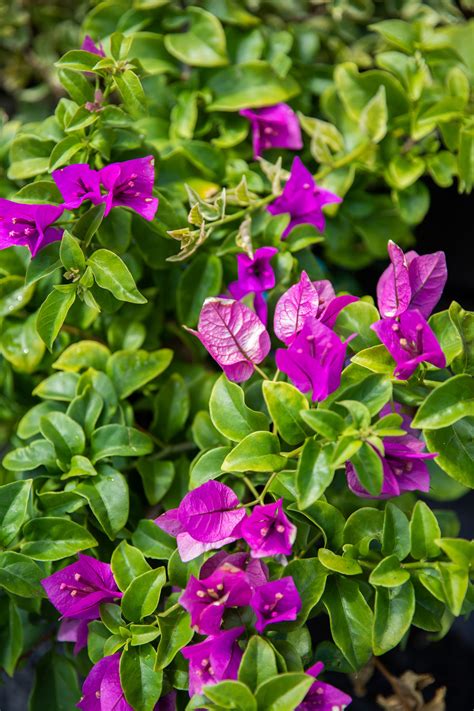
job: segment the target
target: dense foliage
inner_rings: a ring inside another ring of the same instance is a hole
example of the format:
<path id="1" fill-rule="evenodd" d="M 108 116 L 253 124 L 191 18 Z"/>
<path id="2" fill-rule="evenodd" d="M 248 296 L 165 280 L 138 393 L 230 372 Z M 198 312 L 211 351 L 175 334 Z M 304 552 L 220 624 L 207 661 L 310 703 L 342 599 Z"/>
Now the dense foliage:
<path id="1" fill-rule="evenodd" d="M 307 2 L 207 0 L 194 5 L 163 0 L 110 0 L 89 6 L 79 39 L 52 65 L 53 42 L 43 54 L 37 97 L 59 98 L 53 115 L 44 116 L 22 70 L 25 17 L 17 8 L 0 32 L 0 57 L 6 52 L 8 91 L 20 113 L 0 126 L 0 422 L 6 452 L 0 473 L 0 666 L 11 676 L 31 650 L 48 639 L 49 647 L 39 663 L 29 708 L 73 709 L 82 696 L 82 709 L 234 709 L 262 711 L 311 708 L 311 695 L 334 709 L 349 704 L 348 696 L 315 678 L 322 670 L 353 672 L 406 639 L 412 625 L 439 637 L 474 607 L 474 543 L 458 538 L 459 522 L 445 504 L 474 487 L 474 315 L 455 303 L 433 314 L 447 277 L 443 254 L 414 243 L 413 229 L 429 211 L 430 197 L 424 178 L 469 192 L 474 180 L 472 25 L 451 2 L 340 2 L 317 6 Z M 358 298 L 357 270 L 386 255 L 391 259 L 375 294 Z M 38 2 L 36 23 L 48 33 L 47 10 Z M 331 639 L 320 638 L 318 620 L 329 617 Z M 77 37 L 67 5 L 56 9 Z"/>

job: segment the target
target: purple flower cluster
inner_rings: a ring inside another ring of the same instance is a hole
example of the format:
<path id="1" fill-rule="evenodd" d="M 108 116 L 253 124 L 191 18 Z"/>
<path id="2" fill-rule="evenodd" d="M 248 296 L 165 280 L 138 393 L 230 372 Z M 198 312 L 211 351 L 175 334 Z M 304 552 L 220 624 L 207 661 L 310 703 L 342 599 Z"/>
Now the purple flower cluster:
<path id="1" fill-rule="evenodd" d="M 326 280 L 312 282 L 304 271 L 299 281 L 281 296 L 276 306 L 274 320 L 274 333 L 288 348 L 276 350 L 276 362 L 279 369 L 286 373 L 295 386 L 303 392 L 312 392 L 313 400 L 323 400 L 338 387 L 345 360 L 348 340 L 344 343 L 333 330 L 338 315 L 343 308 L 358 299 L 351 295 L 336 296 L 332 285 Z M 200 317 L 197 331 L 191 331 L 199 338 L 210 354 L 222 368 L 230 381 L 241 382 L 251 377 L 256 366 L 263 361 L 270 351 L 270 337 L 261 319 L 266 320 L 266 304 L 263 311 L 255 300 L 256 313 L 240 301 L 221 298 L 212 298 L 205 301 Z M 262 248 L 256 251 L 253 259 L 245 255 L 238 255 L 238 280 L 229 284 L 229 290 L 236 300 L 253 291 L 265 304 L 262 294 L 263 290 L 274 287 L 275 278 L 270 262 L 276 251 L 270 248 Z"/>
<path id="2" fill-rule="evenodd" d="M 430 473 L 424 461 L 437 457 L 436 453 L 427 453 L 423 451 L 425 446 L 423 441 L 416 435 L 416 431 L 411 428 L 411 417 L 401 413 L 401 409 L 398 404 L 395 411 L 402 415 L 402 427 L 406 433 L 402 436 L 391 436 L 383 438 L 384 456 L 374 446 L 374 449 L 382 462 L 383 470 L 383 484 L 381 492 L 378 496 L 374 497 L 361 485 L 355 469 L 351 462 L 346 462 L 346 473 L 348 486 L 355 494 L 362 497 L 383 499 L 398 496 L 409 491 L 419 490 L 425 492 L 429 491 L 430 483 Z M 380 418 L 392 413 L 391 409 L 388 404 L 380 411 Z"/>
<path id="3" fill-rule="evenodd" d="M 378 306 L 383 319 L 371 326 L 373 330 L 395 360 L 396 364 L 394 375 L 404 381 L 412 375 L 420 363 L 427 362 L 441 368 L 446 367 L 446 359 L 433 331 L 426 320 L 441 297 L 447 277 L 445 256 L 443 252 L 419 256 L 414 250 L 406 254 L 391 240 L 387 246 L 391 263 L 382 275 L 378 283 L 377 290 Z"/>
<path id="4" fill-rule="evenodd" d="M 62 623 L 58 638 L 61 641 L 75 642 L 75 654 L 87 645 L 88 621 L 100 618 L 100 605 L 121 597 L 122 593 L 118 589 L 110 565 L 97 560 L 90 556 L 79 554 L 78 561 L 65 567 L 41 581 L 43 586 L 50 601 L 62 615 Z"/>
<path id="5" fill-rule="evenodd" d="M 237 641 L 244 631 L 243 627 L 224 629 L 226 609 L 251 606 L 256 618 L 255 629 L 261 633 L 268 625 L 295 619 L 301 608 L 301 599 L 291 576 L 268 582 L 268 571 L 261 558 L 269 556 L 290 555 L 297 530 L 284 513 L 281 500 L 268 504 L 255 506 L 249 516 L 230 487 L 216 481 L 209 481 L 187 494 L 177 509 L 162 514 L 155 522 L 161 528 L 177 538 L 178 549 L 183 560 L 188 561 L 202 553 L 242 538 L 248 545 L 251 551 L 231 554 L 221 551 L 210 558 L 202 567 L 199 580 L 192 575 L 180 599 L 181 605 L 190 613 L 192 627 L 200 634 L 209 635 L 204 641 L 187 647 L 181 651 L 190 664 L 190 695 L 200 692 L 205 685 L 223 680 L 236 679 L 242 653 Z"/>
<path id="6" fill-rule="evenodd" d="M 154 219 L 158 206 L 158 199 L 151 196 L 154 182 L 154 157 L 148 157 L 110 164 L 98 171 L 93 170 L 86 164 L 73 164 L 53 172 L 52 176 L 64 200 L 63 205 L 17 203 L 0 197 L 0 250 L 14 245 L 27 246 L 33 258 L 45 246 L 62 238 L 63 230 L 53 226 L 65 210 L 77 209 L 86 199 L 95 204 L 105 203 L 105 216 L 115 207 L 128 207 L 148 220 Z"/>
<path id="7" fill-rule="evenodd" d="M 263 151 L 272 148 L 282 148 L 300 150 L 303 146 L 301 130 L 296 113 L 286 104 L 281 103 L 268 107 L 241 110 L 239 114 L 249 119 L 252 129 L 254 159 L 260 157 Z"/>

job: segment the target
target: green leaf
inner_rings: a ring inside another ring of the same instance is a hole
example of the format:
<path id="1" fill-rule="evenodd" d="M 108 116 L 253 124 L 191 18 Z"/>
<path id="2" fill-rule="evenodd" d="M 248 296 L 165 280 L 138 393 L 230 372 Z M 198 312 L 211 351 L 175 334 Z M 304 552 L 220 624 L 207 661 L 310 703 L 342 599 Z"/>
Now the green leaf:
<path id="1" fill-rule="evenodd" d="M 137 288 L 133 277 L 128 268 L 118 255 L 108 250 L 104 249 L 99 249 L 92 254 L 88 259 L 88 263 L 92 270 L 97 284 L 102 288 L 110 291 L 115 298 L 119 300 L 137 304 L 144 304 L 147 300 L 140 293 Z"/>
<path id="2" fill-rule="evenodd" d="M 319 528 L 323 534 L 325 546 L 329 547 L 335 550 L 339 549 L 343 541 L 343 532 L 345 519 L 341 512 L 334 506 L 324 501 L 318 501 L 300 513 L 300 520 L 306 522 L 307 519 Z M 288 508 L 296 514 L 297 506 L 292 504 Z"/>
<path id="3" fill-rule="evenodd" d="M 177 373 L 173 373 L 161 388 L 155 400 L 155 416 L 153 425 L 155 431 L 159 433 L 159 437 L 166 442 L 170 441 L 184 426 L 188 417 L 190 409 L 190 398 L 187 385 L 183 377 Z"/>
<path id="4" fill-rule="evenodd" d="M 463 349 L 463 342 L 459 330 L 453 322 L 449 311 L 445 310 L 434 314 L 429 319 L 429 324 L 434 332 L 437 339 L 446 358 L 447 365 L 450 365 L 457 356 L 460 355 Z"/>
<path id="5" fill-rule="evenodd" d="M 305 424 L 301 416 L 301 411 L 308 410 L 309 404 L 306 398 L 303 394 L 290 384 L 281 382 L 264 381 L 262 388 L 264 399 L 272 419 L 280 436 L 288 443 L 292 445 L 298 444 L 304 440 L 306 436 L 306 431 Z"/>
<path id="6" fill-rule="evenodd" d="M 34 684 L 29 703 L 29 711 L 44 711 L 45 707 L 49 711 L 68 711 L 74 708 L 81 694 L 78 682 L 75 664 L 64 655 L 51 652 L 40 658 L 36 667 Z"/>
<path id="7" fill-rule="evenodd" d="M 387 376 L 376 374 L 371 374 L 355 383 L 350 386 L 345 388 L 338 394 L 337 401 L 346 400 L 357 401 L 365 406 L 372 416 L 377 415 L 384 405 L 388 403 L 392 395 L 392 386 L 390 380 Z"/>
<path id="8" fill-rule="evenodd" d="M 363 135 L 367 135 L 374 143 L 380 142 L 386 134 L 387 130 L 388 115 L 385 86 L 381 85 L 376 93 L 363 109 L 360 116 L 359 123 L 359 127 Z"/>
<path id="9" fill-rule="evenodd" d="M 328 579 L 323 599 L 324 604 L 327 609 L 330 619 L 331 630 L 334 641 L 354 669 L 358 669 L 366 663 L 370 657 L 372 650 L 371 638 L 372 612 L 360 590 L 357 582 L 346 578 L 337 577 Z"/>
<path id="10" fill-rule="evenodd" d="M 51 153 L 49 163 L 49 171 L 52 172 L 69 163 L 76 154 L 84 148 L 84 144 L 80 137 L 80 134 L 75 133 L 74 135 L 70 135 L 61 140 L 56 144 Z"/>
<path id="11" fill-rule="evenodd" d="M 461 614 L 461 610 L 468 587 L 469 578 L 468 574 L 468 570 L 466 566 L 461 567 L 455 563 L 447 563 L 443 562 L 438 564 L 438 568 L 441 578 L 441 584 L 445 599 L 453 615 L 458 616 Z"/>
<path id="12" fill-rule="evenodd" d="M 85 257 L 77 239 L 66 230 L 65 230 L 62 237 L 60 245 L 60 259 L 65 269 L 81 272 L 85 269 Z"/>
<path id="13" fill-rule="evenodd" d="M 302 510 L 310 506 L 320 498 L 332 481 L 335 471 L 332 465 L 332 461 L 333 449 L 330 445 L 323 447 L 313 438 L 309 438 L 305 443 L 298 464 L 296 476 L 296 487 L 298 494 L 298 506 Z"/>
<path id="14" fill-rule="evenodd" d="M 55 448 L 58 458 L 65 462 L 69 462 L 73 455 L 80 454 L 85 450 L 85 437 L 83 429 L 80 425 L 67 415 L 61 412 L 51 412 L 41 417 L 40 423 L 40 430 L 42 434 Z"/>
<path id="15" fill-rule="evenodd" d="M 104 401 L 100 395 L 88 384 L 82 393 L 73 399 L 68 408 L 67 413 L 73 419 L 80 424 L 83 428 L 87 438 L 89 439 L 96 426 L 99 417 L 104 409 Z M 86 464 L 82 459 L 82 464 Z M 85 465 L 89 468 L 89 465 Z"/>
<path id="16" fill-rule="evenodd" d="M 3 460 L 3 465 L 7 470 L 12 471 L 25 472 L 34 470 L 40 466 L 55 467 L 56 457 L 54 447 L 48 442 L 44 440 L 37 440 L 25 447 L 16 449 L 8 453 Z"/>
<path id="17" fill-rule="evenodd" d="M 129 69 L 121 73 L 116 73 L 114 77 L 117 88 L 126 109 L 131 116 L 136 119 L 141 119 L 148 113 L 147 108 L 148 102 L 140 80 L 136 74 Z"/>
<path id="18" fill-rule="evenodd" d="M 417 501 L 413 511 L 410 523 L 411 551 L 411 555 L 418 560 L 422 560 L 439 556 L 440 550 L 435 540 L 441 537 L 441 533 L 437 519 L 427 504 L 421 501 Z"/>
<path id="19" fill-rule="evenodd" d="M 384 345 L 376 345 L 358 352 L 352 358 L 352 363 L 360 365 L 376 373 L 389 374 L 393 374 L 396 364 L 392 357 L 385 347 Z"/>
<path id="20" fill-rule="evenodd" d="M 41 585 L 41 580 L 45 575 L 38 565 L 25 555 L 12 551 L 5 551 L 0 554 L 0 587 L 15 595 L 27 598 L 39 598 L 44 597 L 44 590 Z"/>
<path id="21" fill-rule="evenodd" d="M 223 472 L 243 472 L 247 471 L 262 472 L 271 472 L 281 470 L 286 464 L 288 459 L 280 454 L 280 444 L 277 436 L 269 432 L 254 432 L 243 439 L 227 456 L 222 465 Z"/>
<path id="22" fill-rule="evenodd" d="M 437 453 L 436 463 L 451 477 L 462 484 L 474 489 L 474 417 L 469 417 L 462 419 L 447 427 L 436 430 L 426 430 L 424 434 L 429 452 Z"/>
<path id="23" fill-rule="evenodd" d="M 238 681 L 222 681 L 222 682 L 204 687 L 204 692 L 207 698 L 221 707 L 227 709 L 235 709 L 239 711 L 257 711 L 257 706 L 256 701 L 252 693 L 246 685 Z"/>
<path id="24" fill-rule="evenodd" d="M 72 372 L 78 372 L 83 369 L 89 368 L 93 368 L 97 370 L 104 370 L 108 359 L 110 355 L 109 349 L 104 345 L 96 341 L 90 340 L 82 340 L 67 347 L 53 364 L 54 369 Z"/>
<path id="25" fill-rule="evenodd" d="M 100 427 L 92 433 L 91 442 L 91 457 L 93 464 L 99 460 L 116 456 L 141 456 L 152 453 L 153 445 L 151 439 L 145 434 L 134 428 L 116 424 L 111 424 Z"/>
<path id="26" fill-rule="evenodd" d="M 163 678 L 162 674 L 154 670 L 156 658 L 156 652 L 149 643 L 138 647 L 131 646 L 125 649 L 122 653 L 120 661 L 120 679 L 125 698 L 135 711 L 152 711 L 159 699 L 161 694 Z"/>
<path id="27" fill-rule="evenodd" d="M 383 516 L 382 512 L 374 508 L 362 507 L 353 512 L 347 520 L 344 527 L 343 536 L 344 544 L 349 544 L 355 546 L 362 557 L 367 556 L 371 548 L 372 541 L 380 541 L 382 536 Z"/>
<path id="28" fill-rule="evenodd" d="M 253 432 L 268 429 L 268 420 L 264 413 L 252 410 L 245 404 L 244 393 L 240 386 L 228 380 L 225 375 L 221 375 L 216 382 L 212 390 L 209 405 L 210 415 L 213 423 L 217 430 L 227 438 L 237 443 Z"/>
<path id="29" fill-rule="evenodd" d="M 358 451 L 351 457 L 351 461 L 355 469 L 358 478 L 361 484 L 371 495 L 375 496 L 379 495 L 382 489 L 383 481 L 383 465 L 382 460 L 378 453 L 367 442 L 363 442 Z"/>
<path id="30" fill-rule="evenodd" d="M 65 401 L 72 401 L 76 394 L 76 388 L 80 377 L 74 373 L 55 373 L 39 383 L 33 391 L 33 395 L 46 399 Z"/>
<path id="31" fill-rule="evenodd" d="M 341 556 L 334 553 L 330 550 L 325 548 L 320 548 L 318 551 L 318 558 L 322 565 L 329 570 L 345 575 L 356 575 L 362 573 L 362 569 L 358 562 L 348 556 Z"/>
<path id="32" fill-rule="evenodd" d="M 9 316 L 19 310 L 24 308 L 30 301 L 34 293 L 34 286 L 25 284 L 23 278 L 15 275 L 11 275 L 0 279 L 0 317 Z"/>
<path id="33" fill-rule="evenodd" d="M 47 297 L 41 306 L 37 314 L 36 327 L 40 336 L 50 351 L 54 342 L 59 332 L 76 297 L 76 289 L 75 285 L 64 285 L 60 290 L 54 289 Z"/>
<path id="34" fill-rule="evenodd" d="M 373 646 L 374 654 L 378 656 L 384 654 L 395 647 L 402 639 L 410 627 L 415 609 L 415 596 L 413 586 L 409 581 L 398 587 L 388 588 L 378 588 L 376 593 L 375 602 L 373 628 Z"/>
<path id="35" fill-rule="evenodd" d="M 274 650 L 268 641 L 264 638 L 255 634 L 250 639 L 244 653 L 239 669 L 239 680 L 253 691 L 264 682 L 277 675 L 277 664 Z"/>
<path id="36" fill-rule="evenodd" d="M 27 508 L 31 490 L 32 482 L 31 478 L 23 481 L 17 481 L 0 486 L 0 545 L 5 547 L 9 545 L 18 533 L 26 516 Z"/>
<path id="37" fill-rule="evenodd" d="M 419 37 L 415 26 L 411 23 L 396 19 L 390 19 L 369 25 L 369 29 L 378 33 L 388 42 L 408 53 L 411 54 L 415 48 L 415 43 Z"/>
<path id="38" fill-rule="evenodd" d="M 287 100 L 299 92 L 299 85 L 289 76 L 279 77 L 269 63 L 262 61 L 254 61 L 230 67 L 216 72 L 206 85 L 213 93 L 215 98 L 208 108 L 209 111 L 227 111 L 234 112 L 242 109 L 273 105 Z"/>
<path id="39" fill-rule="evenodd" d="M 180 321 L 190 327 L 195 327 L 198 322 L 200 312 L 205 299 L 217 295 L 221 291 L 222 275 L 222 265 L 218 256 L 201 254 L 183 271 L 178 284 L 177 301 L 177 314 Z"/>
<path id="40" fill-rule="evenodd" d="M 143 573 L 134 579 L 124 593 L 121 603 L 123 615 L 129 620 L 133 622 L 139 622 L 144 618 L 151 614 L 155 611 L 159 601 L 162 588 L 166 582 L 166 572 L 164 567 L 160 567 Z"/>
<path id="41" fill-rule="evenodd" d="M 186 12 L 189 21 L 185 32 L 177 34 L 167 34 L 164 39 L 166 50 L 179 60 L 191 66 L 206 67 L 222 66 L 228 63 L 226 48 L 226 37 L 220 21 L 212 14 L 198 7 L 189 7 Z"/>
<path id="42" fill-rule="evenodd" d="M 175 469 L 172 461 L 149 459 L 140 459 L 137 464 L 137 468 L 140 474 L 146 497 L 149 504 L 154 505 L 160 501 L 170 488 L 175 475 Z"/>
<path id="43" fill-rule="evenodd" d="M 8 605 L 7 627 L 0 628 L 0 665 L 10 677 L 13 677 L 17 663 L 23 650 L 24 637 L 23 632 L 23 624 L 15 602 L 11 599 L 6 598 L 2 601 Z"/>
<path id="44" fill-rule="evenodd" d="M 97 475 L 76 486 L 76 492 L 86 499 L 93 513 L 103 530 L 110 539 L 114 540 L 118 532 L 124 528 L 127 522 L 129 513 L 129 492 L 127 482 L 123 474 L 109 466 L 102 465 L 98 471 Z"/>
<path id="45" fill-rule="evenodd" d="M 327 576 L 327 571 L 316 558 L 293 559 L 284 570 L 284 575 L 292 577 L 300 595 L 302 606 L 295 622 L 283 623 L 280 629 L 297 629 L 306 621 L 312 610 L 320 600 L 323 594 L 325 588 Z"/>
<path id="46" fill-rule="evenodd" d="M 193 463 L 190 470 L 190 478 L 189 482 L 190 488 L 195 488 L 212 479 L 218 478 L 223 472 L 222 467 L 224 460 L 232 449 L 229 447 L 217 447 L 202 453 Z"/>
<path id="47" fill-rule="evenodd" d="M 111 562 L 111 566 L 114 577 L 119 588 L 122 592 L 126 590 L 135 578 L 152 569 L 146 561 L 142 553 L 136 548 L 130 545 L 125 541 L 121 541 L 112 553 Z"/>
<path id="48" fill-rule="evenodd" d="M 55 66 L 62 69 L 66 68 L 72 70 L 81 71 L 87 71 L 91 72 L 99 60 L 98 55 L 84 50 L 70 50 L 56 62 Z"/>
<path id="49" fill-rule="evenodd" d="M 59 257 L 60 242 L 56 241 L 41 249 L 38 253 L 35 258 L 30 260 L 28 264 L 25 279 L 25 284 L 32 284 L 46 276 L 53 273 L 60 268 L 61 264 Z"/>
<path id="50" fill-rule="evenodd" d="M 301 411 L 301 417 L 308 426 L 323 437 L 330 440 L 337 440 L 345 428 L 346 424 L 343 418 L 335 412 L 321 408 L 315 410 Z"/>
<path id="51" fill-rule="evenodd" d="M 22 552 L 35 560 L 46 561 L 60 560 L 97 545 L 96 539 L 83 526 L 64 518 L 44 517 L 31 520 L 23 528 L 24 542 L 21 548 Z"/>
<path id="52" fill-rule="evenodd" d="M 441 429 L 453 424 L 465 416 L 474 416 L 474 378 L 469 375 L 459 375 L 453 377 L 437 386 L 428 396 L 419 409 L 413 421 L 413 427 L 420 429 Z"/>
<path id="53" fill-rule="evenodd" d="M 394 554 L 380 561 L 380 562 L 370 574 L 369 581 L 372 585 L 390 588 L 397 587 L 404 584 L 404 583 L 411 578 L 409 572 L 400 567 L 400 561 Z"/>
<path id="54" fill-rule="evenodd" d="M 335 331 L 345 339 L 357 334 L 350 342 L 350 348 L 357 352 L 376 345 L 380 342 L 370 326 L 381 318 L 378 311 L 374 305 L 361 300 L 349 304 L 341 311 L 337 317 L 335 327 Z"/>
<path id="55" fill-rule="evenodd" d="M 162 349 L 156 351 L 148 352 L 144 350 L 123 350 L 115 353 L 108 359 L 106 371 L 113 382 L 121 399 L 128 397 L 131 393 L 141 388 L 147 383 L 156 378 L 170 365 L 174 353 L 169 349 Z"/>
<path id="56" fill-rule="evenodd" d="M 92 238 L 96 233 L 102 222 L 106 206 L 105 202 L 93 206 L 83 214 L 79 218 L 74 224 L 72 231 L 73 236 L 81 240 L 85 245 L 89 244 Z"/>
<path id="57" fill-rule="evenodd" d="M 158 619 L 161 635 L 157 651 L 155 670 L 158 671 L 165 668 L 170 664 L 181 649 L 187 645 L 194 635 L 194 632 L 191 626 L 189 614 L 182 608 L 178 608 L 169 613 L 166 611 L 159 616 Z"/>
<path id="58" fill-rule="evenodd" d="M 292 711 L 302 702 L 314 680 L 313 678 L 303 673 L 283 673 L 278 676 L 263 682 L 257 689 L 255 695 L 259 711 Z"/>
<path id="59" fill-rule="evenodd" d="M 399 560 L 403 560 L 410 554 L 411 546 L 409 524 L 407 517 L 398 507 L 389 502 L 386 506 L 384 516 L 382 546 L 382 551 L 384 555 L 389 556 L 393 554 L 397 556 Z"/>
<path id="60" fill-rule="evenodd" d="M 175 539 L 163 531 L 152 521 L 147 519 L 142 519 L 139 523 L 135 531 L 132 536 L 132 543 L 147 557 L 162 560 L 168 560 L 175 551 L 176 547 Z"/>

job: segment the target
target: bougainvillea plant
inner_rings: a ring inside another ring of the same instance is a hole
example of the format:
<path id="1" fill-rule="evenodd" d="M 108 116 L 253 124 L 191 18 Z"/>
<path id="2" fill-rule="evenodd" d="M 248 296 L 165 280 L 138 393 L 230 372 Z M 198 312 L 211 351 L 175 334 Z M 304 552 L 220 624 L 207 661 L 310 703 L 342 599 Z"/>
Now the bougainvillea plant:
<path id="1" fill-rule="evenodd" d="M 30 699 L 30 710 L 153 711 L 237 709 L 241 711 L 342 710 L 352 704 L 346 677 L 407 640 L 413 626 L 437 638 L 474 607 L 474 543 L 459 537 L 459 521 L 443 504 L 474 488 L 474 315 L 456 303 L 437 311 L 449 270 L 444 254 L 414 243 L 412 231 L 430 208 L 425 174 L 441 186 L 470 190 L 474 177 L 469 29 L 456 7 L 401 2 L 397 18 L 376 17 L 361 4 L 333 5 L 316 14 L 310 2 L 294 2 L 293 15 L 279 3 L 208 1 L 194 5 L 160 0 L 107 0 L 91 7 L 76 43 L 55 65 L 63 93 L 52 116 L 5 121 L 0 134 L 0 412 L 5 451 L 0 477 L 0 665 L 10 677 L 36 649 L 40 655 Z M 375 293 L 362 295 L 355 270 L 386 256 Z"/>

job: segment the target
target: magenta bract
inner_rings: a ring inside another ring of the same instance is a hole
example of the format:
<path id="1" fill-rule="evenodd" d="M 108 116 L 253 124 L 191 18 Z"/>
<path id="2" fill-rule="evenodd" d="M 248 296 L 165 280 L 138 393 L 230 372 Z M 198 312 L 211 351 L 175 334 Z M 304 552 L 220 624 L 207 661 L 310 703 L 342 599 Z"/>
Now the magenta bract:
<path id="1" fill-rule="evenodd" d="M 323 231 L 325 226 L 325 218 L 321 208 L 328 204 L 342 202 L 342 198 L 329 191 L 317 186 L 310 171 L 306 167 L 297 156 L 293 161 L 290 177 L 286 184 L 282 193 L 267 209 L 273 215 L 290 213 L 290 222 L 281 237 L 286 237 L 295 226 L 301 224 L 313 224 L 318 230 Z"/>
<path id="2" fill-rule="evenodd" d="M 270 350 L 270 337 L 259 317 L 249 308 L 238 301 L 219 298 L 210 298 L 205 301 L 201 312 L 197 331 L 192 331 L 201 341 L 210 354 L 222 368 L 228 379 L 239 383 L 250 378 L 254 371 L 254 365 L 262 362 Z"/>
<path id="3" fill-rule="evenodd" d="M 17 203 L 0 197 L 0 249 L 4 249 L 14 245 L 21 246 L 27 246 L 31 253 L 32 257 L 36 257 L 37 252 L 48 244 L 61 239 L 63 231 L 51 226 L 63 213 L 65 207 L 43 204 L 35 204 Z"/>
<path id="4" fill-rule="evenodd" d="M 401 428 L 407 431 L 405 435 L 397 437 L 384 437 L 383 442 L 385 452 L 384 457 L 375 450 L 382 461 L 383 467 L 383 484 L 381 492 L 378 496 L 373 496 L 361 485 L 354 467 L 351 462 L 346 462 L 346 475 L 349 488 L 357 495 L 362 497 L 382 499 L 400 495 L 408 491 L 420 490 L 426 492 L 430 489 L 430 473 L 424 461 L 437 457 L 436 453 L 424 453 L 425 443 L 417 437 L 416 432 L 411 426 L 412 418 L 401 412 L 399 404 L 395 409 L 403 418 Z M 380 413 L 380 418 L 391 413 L 391 406 L 385 406 Z"/>
<path id="5" fill-rule="evenodd" d="M 403 313 L 397 318 L 387 318 L 375 323 L 371 326 L 396 362 L 394 375 L 401 380 L 406 380 L 413 374 L 419 364 L 426 361 L 442 369 L 446 366 L 446 359 L 437 339 L 431 328 L 419 311 L 411 310 Z"/>
<path id="6" fill-rule="evenodd" d="M 189 660 L 189 692 L 190 696 L 201 692 L 204 686 L 214 684 L 225 679 L 236 679 L 242 656 L 242 652 L 237 642 L 238 637 L 244 632 L 244 626 L 224 631 L 209 637 L 202 642 L 185 647 L 181 651 L 182 655 Z"/>
<path id="7" fill-rule="evenodd" d="M 180 555 L 183 561 L 188 561 L 207 551 L 219 548 L 240 538 L 240 525 L 245 515 L 245 509 L 238 508 L 239 500 L 229 487 L 216 481 L 209 481 L 186 495 L 178 508 L 167 512 L 158 517 L 155 522 L 160 528 L 176 538 Z"/>
<path id="8" fill-rule="evenodd" d="M 250 120 L 252 130 L 253 150 L 255 159 L 261 156 L 264 149 L 279 148 L 298 150 L 303 147 L 300 124 L 297 117 L 291 107 L 284 103 L 280 103 L 273 106 L 251 109 L 245 109 L 238 112 Z"/>
<path id="9" fill-rule="evenodd" d="M 273 503 L 265 505 L 258 505 L 254 507 L 250 516 L 243 521 L 241 529 L 243 538 L 250 547 L 252 557 L 259 558 L 267 556 L 286 555 L 291 554 L 292 546 L 296 536 L 296 528 L 289 520 L 283 511 L 283 500 L 281 499 Z"/>
<path id="10" fill-rule="evenodd" d="M 179 600 L 180 604 L 190 613 L 192 626 L 201 634 L 215 634 L 219 632 L 225 608 L 249 605 L 252 591 L 247 575 L 243 571 L 236 568 L 227 566 L 218 568 L 212 575 L 206 578 L 196 579 L 193 575 L 189 580 L 185 590 Z"/>
<path id="11" fill-rule="evenodd" d="M 285 621 L 291 621 L 295 620 L 301 608 L 301 599 L 292 577 L 288 576 L 278 580 L 272 581 L 258 587 L 254 592 L 251 601 L 251 606 L 255 613 L 257 620 L 255 624 L 256 630 L 261 633 L 267 625 Z"/>
<path id="12" fill-rule="evenodd" d="M 99 561 L 90 556 L 79 554 L 77 562 L 67 566 L 41 581 L 50 601 L 64 617 L 85 620 L 93 620 L 100 616 L 100 604 L 122 596 L 116 585 L 110 565 Z"/>
<path id="13" fill-rule="evenodd" d="M 154 181 L 154 159 L 152 155 L 147 157 L 110 164 L 101 169 L 100 178 L 106 190 L 105 201 L 106 205 L 105 216 L 109 213 L 112 208 L 120 206 L 130 208 L 149 221 L 153 220 L 158 208 L 158 199 L 152 196 Z"/>
<path id="14" fill-rule="evenodd" d="M 309 690 L 304 700 L 296 707 L 296 711 L 343 711 L 352 701 L 351 697 L 333 686 L 324 682 L 319 681 L 315 681 Z M 305 671 L 307 674 L 315 678 L 324 670 L 324 663 L 318 662 Z"/>
<path id="15" fill-rule="evenodd" d="M 245 254 L 237 254 L 238 280 L 229 284 L 229 291 L 234 298 L 239 299 L 252 292 L 261 292 L 275 287 L 275 275 L 271 264 L 271 260 L 278 252 L 277 248 L 269 247 L 263 247 L 256 250 L 253 258 Z"/>
<path id="16" fill-rule="evenodd" d="M 276 305 L 274 319 L 274 331 L 278 338 L 289 346 L 301 330 L 308 316 L 313 316 L 331 329 L 334 325 L 337 317 L 341 310 L 350 303 L 359 299 L 351 295 L 342 295 L 336 298 L 334 290 L 329 281 L 323 280 L 312 282 L 305 271 L 303 271 L 299 282 L 291 287 L 281 296 Z"/>
<path id="17" fill-rule="evenodd" d="M 377 296 L 379 309 L 382 317 L 391 317 L 398 316 L 407 310 L 417 310 L 427 319 L 441 297 L 447 278 L 447 272 L 446 261 L 444 252 L 438 252 L 419 256 L 414 250 L 404 254 L 400 247 L 393 242 L 389 240 L 388 248 L 391 264 L 380 277 L 377 287 Z"/>
<path id="18" fill-rule="evenodd" d="M 112 709 L 115 711 L 133 711 L 133 708 L 129 705 L 124 696 L 120 681 L 120 654 L 117 653 L 110 656 L 105 657 L 93 666 L 85 680 L 82 689 L 83 696 L 77 706 L 84 711 L 109 711 Z"/>
<path id="19" fill-rule="evenodd" d="M 74 654 L 77 655 L 81 649 L 87 646 L 88 636 L 88 620 L 65 618 L 61 622 L 57 635 L 57 640 L 63 642 L 74 642 Z"/>
<path id="20" fill-rule="evenodd" d="M 288 375 L 290 379 L 297 388 L 304 393 L 312 391 L 312 401 L 322 401 L 339 386 L 347 348 L 347 340 L 344 344 L 333 331 L 314 317 L 308 317 L 301 331 L 294 340 L 288 349 L 277 349 L 276 354 L 276 362 L 279 369 Z"/>
<path id="21" fill-rule="evenodd" d="M 81 49 L 86 51 L 97 55 L 101 57 L 105 57 L 105 53 L 103 49 L 101 42 L 97 46 L 93 39 L 88 35 L 86 35 L 81 45 Z"/>
<path id="22" fill-rule="evenodd" d="M 64 200 L 64 205 L 66 209 L 73 209 L 78 207 L 86 200 L 90 200 L 95 204 L 99 204 L 103 199 L 101 194 L 100 181 L 100 176 L 98 172 L 90 168 L 89 164 L 73 164 L 52 172 L 52 176 Z"/>
<path id="23" fill-rule="evenodd" d="M 78 207 L 86 200 L 91 200 L 94 204 L 105 203 L 105 217 L 113 207 L 126 207 L 133 210 L 149 221 L 153 220 L 158 208 L 158 199 L 152 196 L 154 181 L 154 159 L 152 155 L 147 157 L 109 164 L 97 172 L 85 164 L 73 164 L 53 172 L 52 176 L 65 202 L 65 207 L 69 209 Z"/>
<path id="24" fill-rule="evenodd" d="M 260 585 L 267 582 L 268 578 L 268 570 L 266 565 L 259 560 L 251 557 L 249 553 L 245 552 L 231 553 L 230 554 L 225 551 L 220 551 L 203 563 L 200 572 L 200 579 L 210 576 L 219 568 L 224 571 L 229 570 L 234 572 L 240 570 L 245 573 L 252 588 L 258 587 Z"/>

